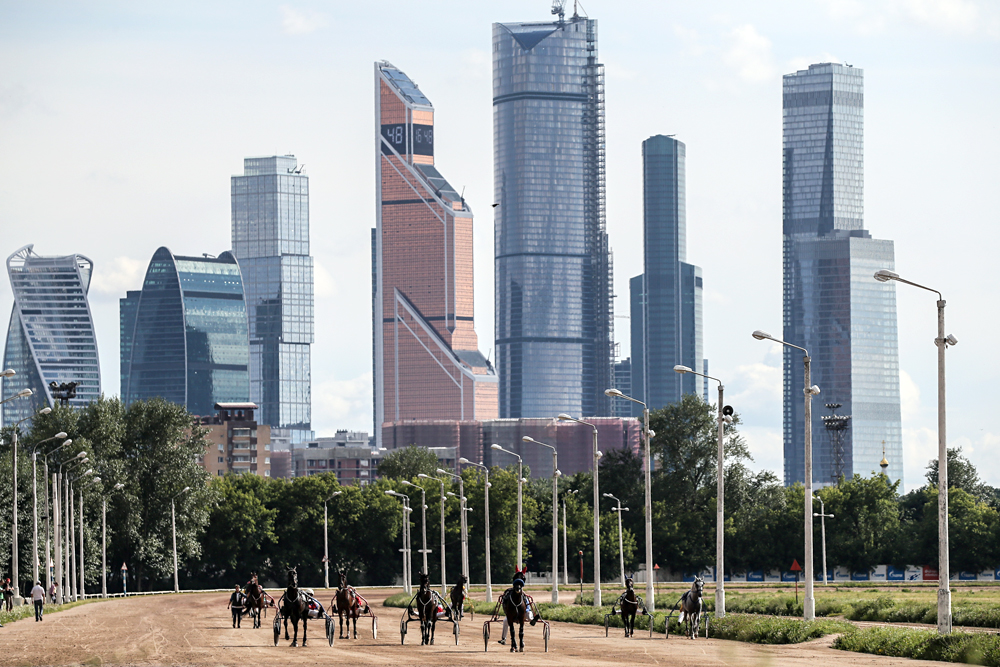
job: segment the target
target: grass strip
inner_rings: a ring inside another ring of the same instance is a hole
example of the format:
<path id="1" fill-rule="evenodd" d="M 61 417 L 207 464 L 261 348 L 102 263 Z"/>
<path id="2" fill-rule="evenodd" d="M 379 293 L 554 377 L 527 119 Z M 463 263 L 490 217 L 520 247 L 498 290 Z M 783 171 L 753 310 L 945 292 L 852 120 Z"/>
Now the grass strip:
<path id="1" fill-rule="evenodd" d="M 729 613 L 724 619 L 712 618 L 709 627 L 709 637 L 761 644 L 785 644 L 798 643 L 829 634 L 846 632 L 854 628 L 852 624 L 840 621 L 826 620 L 807 622 L 797 619 L 758 615 Z M 605 615 L 610 613 L 611 606 L 598 608 L 590 606 L 537 603 L 541 614 L 546 620 L 600 626 L 604 625 Z M 405 607 L 413 596 L 400 593 L 387 598 L 383 604 L 390 607 Z M 473 600 L 475 613 L 491 614 L 496 604 Z M 665 632 L 665 616 L 659 613 L 654 616 L 653 632 L 661 634 Z M 649 617 L 637 616 L 636 621 L 636 631 L 648 631 Z M 621 617 L 617 615 L 609 618 L 609 627 L 623 628 Z M 682 631 L 675 615 L 671 620 L 671 633 L 681 635 Z"/>
<path id="2" fill-rule="evenodd" d="M 27 618 L 34 618 L 34 608 L 32 604 L 27 604 L 13 607 L 11 611 L 0 611 L 0 624 L 4 625 Z M 68 603 L 60 605 L 45 604 L 43 610 L 43 615 L 64 611 L 85 604 L 96 601 L 95 599 L 87 599 Z"/>
<path id="3" fill-rule="evenodd" d="M 947 635 L 939 635 L 936 631 L 907 628 L 885 627 L 869 627 L 845 633 L 834 641 L 833 647 L 842 650 L 879 655 L 1000 667 L 1000 636 L 991 634 L 954 632 Z"/>

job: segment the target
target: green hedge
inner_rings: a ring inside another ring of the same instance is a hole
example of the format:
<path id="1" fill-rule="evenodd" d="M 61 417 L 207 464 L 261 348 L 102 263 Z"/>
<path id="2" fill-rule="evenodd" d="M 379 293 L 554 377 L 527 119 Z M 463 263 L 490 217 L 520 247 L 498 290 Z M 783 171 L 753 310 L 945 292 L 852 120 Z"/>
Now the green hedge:
<path id="1" fill-rule="evenodd" d="M 964 663 L 1000 667 L 1000 636 L 983 633 L 965 633 L 957 632 L 940 636 L 937 631 L 890 627 L 870 627 L 849 632 L 836 639 L 833 645 L 836 649 L 880 655 L 918 659 Z"/>
<path id="2" fill-rule="evenodd" d="M 10 612 L 4 611 L 0 611 L 0 624 L 6 624 L 27 618 L 34 618 L 34 608 L 32 604 L 25 604 L 27 605 L 14 606 Z M 43 610 L 44 615 L 66 610 L 80 605 L 96 601 L 95 599 L 89 599 L 58 605 L 45 604 Z"/>
<path id="3" fill-rule="evenodd" d="M 844 617 L 851 620 L 899 623 L 914 623 L 935 624 L 937 619 L 936 603 L 928 602 L 908 602 L 898 603 L 890 596 L 884 595 L 878 597 L 854 601 L 844 609 Z M 1000 628 L 1000 605 L 985 603 L 960 603 L 953 606 L 952 616 L 954 625 L 962 626 Z"/>

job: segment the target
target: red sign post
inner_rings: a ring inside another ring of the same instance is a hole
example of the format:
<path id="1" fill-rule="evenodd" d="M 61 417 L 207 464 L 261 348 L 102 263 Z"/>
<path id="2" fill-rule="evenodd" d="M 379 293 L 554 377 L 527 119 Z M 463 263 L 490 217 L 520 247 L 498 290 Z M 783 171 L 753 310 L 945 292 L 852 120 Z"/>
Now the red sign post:
<path id="1" fill-rule="evenodd" d="M 798 590 L 797 586 L 799 578 L 799 572 L 802 571 L 802 567 L 798 563 L 797 559 L 793 559 L 793 563 L 791 566 L 790 571 L 794 572 L 796 577 L 795 581 L 795 585 L 796 605 L 798 602 Z"/>

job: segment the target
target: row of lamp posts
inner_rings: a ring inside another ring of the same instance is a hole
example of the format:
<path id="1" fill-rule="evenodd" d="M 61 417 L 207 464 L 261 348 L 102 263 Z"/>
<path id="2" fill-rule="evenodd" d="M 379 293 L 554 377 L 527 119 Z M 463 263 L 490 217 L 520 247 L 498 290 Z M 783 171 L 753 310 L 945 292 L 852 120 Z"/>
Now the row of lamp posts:
<path id="1" fill-rule="evenodd" d="M 940 633 L 951 632 L 951 615 L 949 580 L 946 419 L 945 402 L 945 350 L 958 343 L 955 337 L 945 334 L 944 310 L 946 302 L 938 291 L 901 278 L 892 271 L 880 270 L 873 277 L 880 282 L 896 281 L 937 293 L 938 331 L 934 342 L 938 349 L 938 420 L 939 554 L 938 627 Z M 811 381 L 811 358 L 807 349 L 774 337 L 758 329 L 751 334 L 758 340 L 770 340 L 803 353 L 804 375 L 804 536 L 805 586 L 804 619 L 815 619 L 813 535 L 813 519 L 820 516 L 823 536 L 823 575 L 826 582 L 825 518 L 834 518 L 826 513 L 821 499 L 821 513 L 813 513 L 812 437 L 811 398 L 821 392 Z M 724 386 L 721 380 L 678 364 L 674 369 L 677 373 L 697 375 L 718 382 L 717 449 L 717 500 L 716 615 L 725 616 L 724 523 L 724 448 L 725 426 L 732 422 L 732 411 L 724 406 Z M 651 515 L 651 466 L 650 439 L 655 435 L 649 427 L 649 410 L 646 404 L 615 389 L 604 392 L 610 397 L 628 400 L 643 406 L 643 434 L 644 444 L 646 563 L 647 600 L 651 611 L 654 605 Z M 600 543 L 598 467 L 601 454 L 598 448 L 598 432 L 595 424 L 560 413 L 559 421 L 570 421 L 591 427 L 593 435 L 594 553 L 594 606 L 601 606 Z M 525 436 L 521 440 L 550 448 L 553 455 L 553 508 L 552 601 L 558 602 L 558 481 L 557 453 L 554 446 Z M 521 515 L 522 489 L 522 457 L 494 443 L 491 448 L 515 456 L 518 460 L 518 495 L 517 558 L 520 571 L 523 542 Z M 490 577 L 489 551 L 488 468 L 463 458 L 459 463 L 475 465 L 486 470 L 486 577 Z M 619 547 L 623 584 L 624 568 L 622 549 L 622 512 L 627 510 L 615 496 L 607 493 L 603 495 L 616 501 L 619 520 Z M 467 530 L 464 510 L 462 516 L 462 572 L 468 576 Z M 568 585 L 565 496 L 563 502 L 564 525 L 563 552 L 564 583 Z M 442 587 L 444 591 L 444 482 L 438 479 L 442 486 L 442 512 L 441 519 L 442 541 Z M 439 472 L 459 479 L 463 511 L 465 500 L 460 476 L 438 468 Z M 488 599 L 492 600 L 492 590 L 488 580 Z"/>

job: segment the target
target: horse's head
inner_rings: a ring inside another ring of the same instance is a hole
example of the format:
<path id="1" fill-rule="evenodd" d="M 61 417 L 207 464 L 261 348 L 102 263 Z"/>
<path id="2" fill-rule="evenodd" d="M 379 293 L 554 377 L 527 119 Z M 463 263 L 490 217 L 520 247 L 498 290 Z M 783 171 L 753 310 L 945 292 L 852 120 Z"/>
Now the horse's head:
<path id="1" fill-rule="evenodd" d="M 692 592 L 699 598 L 703 598 L 704 584 L 704 580 L 700 577 L 696 577 L 695 581 L 692 584 Z"/>
<path id="2" fill-rule="evenodd" d="M 463 586 L 468 583 L 468 578 L 463 574 L 458 576 L 458 582 L 459 586 Z"/>
<path id="3" fill-rule="evenodd" d="M 339 573 L 340 587 L 342 589 L 347 587 L 347 576 L 346 571 L 340 569 Z"/>
<path id="4" fill-rule="evenodd" d="M 298 588 L 297 581 L 297 568 L 293 567 L 293 568 L 288 569 L 287 574 L 288 582 L 288 586 L 294 588 Z"/>
<path id="5" fill-rule="evenodd" d="M 427 591 L 430 589 L 429 582 L 429 575 L 425 572 L 421 572 L 419 576 L 420 576 L 420 591 Z"/>
<path id="6" fill-rule="evenodd" d="M 519 577 L 514 579 L 512 583 L 514 591 L 519 593 L 523 590 L 524 584 L 524 579 Z"/>
<path id="7" fill-rule="evenodd" d="M 625 583 L 627 590 L 632 590 L 634 585 L 633 578 L 631 577 L 627 577 L 625 581 Z"/>

